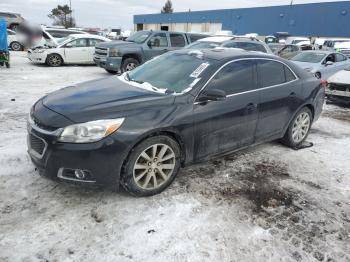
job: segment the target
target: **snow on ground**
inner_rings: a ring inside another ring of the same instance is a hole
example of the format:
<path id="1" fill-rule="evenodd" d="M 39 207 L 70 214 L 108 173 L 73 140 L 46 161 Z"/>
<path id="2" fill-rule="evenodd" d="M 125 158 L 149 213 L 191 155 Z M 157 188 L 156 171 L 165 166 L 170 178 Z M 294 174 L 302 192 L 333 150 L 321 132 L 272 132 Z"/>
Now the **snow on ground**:
<path id="1" fill-rule="evenodd" d="M 103 69 L 92 66 L 71 66 L 56 68 L 32 65 L 25 57 L 25 53 L 12 53 L 11 69 L 0 68 L 0 261 L 311 261 L 350 261 L 350 109 L 327 104 L 323 115 L 313 128 L 308 140 L 314 143 L 313 147 L 297 151 L 285 147 L 276 142 L 257 146 L 211 162 L 183 169 L 171 187 L 162 194 L 147 198 L 134 198 L 123 192 L 116 193 L 105 189 L 88 189 L 51 181 L 39 176 L 35 171 L 26 152 L 26 118 L 31 105 L 39 98 L 47 93 L 78 82 L 107 76 Z"/>

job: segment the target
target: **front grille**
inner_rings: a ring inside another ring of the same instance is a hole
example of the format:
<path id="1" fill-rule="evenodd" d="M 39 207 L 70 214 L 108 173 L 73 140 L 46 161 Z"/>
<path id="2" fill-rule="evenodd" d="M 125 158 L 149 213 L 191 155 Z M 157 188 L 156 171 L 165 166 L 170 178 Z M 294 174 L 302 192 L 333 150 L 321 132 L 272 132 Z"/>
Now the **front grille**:
<path id="1" fill-rule="evenodd" d="M 41 129 L 48 131 L 53 131 L 57 130 L 57 128 L 49 126 L 43 124 L 35 118 L 32 116 L 31 115 L 32 120 L 35 125 L 36 126 Z"/>
<path id="2" fill-rule="evenodd" d="M 95 55 L 101 58 L 106 57 L 107 57 L 108 50 L 106 49 L 108 48 L 101 48 L 95 47 Z"/>
<path id="3" fill-rule="evenodd" d="M 342 84 L 330 83 L 329 88 L 330 90 L 345 91 L 349 92 L 350 90 L 350 85 Z"/>
<path id="4" fill-rule="evenodd" d="M 41 156 L 44 154 L 46 146 L 46 144 L 44 140 L 32 134 L 29 134 L 29 141 L 30 149 L 37 153 L 40 157 Z"/>

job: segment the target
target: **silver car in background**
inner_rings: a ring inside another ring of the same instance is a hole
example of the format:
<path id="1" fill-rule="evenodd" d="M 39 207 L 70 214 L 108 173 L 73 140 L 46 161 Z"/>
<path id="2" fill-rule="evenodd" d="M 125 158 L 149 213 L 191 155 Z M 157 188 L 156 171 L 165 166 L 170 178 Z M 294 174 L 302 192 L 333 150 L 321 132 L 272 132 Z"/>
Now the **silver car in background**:
<path id="1" fill-rule="evenodd" d="M 293 62 L 305 70 L 313 74 L 318 78 L 327 79 L 334 74 L 339 71 L 344 69 L 350 65 L 350 60 L 344 55 L 340 53 L 329 51 L 305 51 L 298 54 L 294 57 L 290 59 Z"/>

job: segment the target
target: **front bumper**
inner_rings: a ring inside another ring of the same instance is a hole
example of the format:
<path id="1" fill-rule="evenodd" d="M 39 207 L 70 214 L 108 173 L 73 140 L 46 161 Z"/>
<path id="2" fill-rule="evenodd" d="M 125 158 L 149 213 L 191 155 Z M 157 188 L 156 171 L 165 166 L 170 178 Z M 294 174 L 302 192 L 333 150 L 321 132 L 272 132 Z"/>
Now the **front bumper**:
<path id="1" fill-rule="evenodd" d="M 96 64 L 98 66 L 107 70 L 114 71 L 116 72 L 120 71 L 122 62 L 122 57 L 109 57 L 101 58 L 95 55 L 94 57 L 94 61 Z"/>
<path id="2" fill-rule="evenodd" d="M 32 123 L 28 121 L 28 152 L 33 163 L 37 168 L 40 174 L 49 178 L 56 180 L 61 180 L 67 182 L 83 184 L 90 184 L 110 186 L 118 190 L 120 179 L 120 174 L 123 163 L 126 158 L 129 151 L 127 145 L 117 139 L 115 134 L 95 143 L 79 144 L 73 144 L 57 142 L 57 135 L 52 132 L 48 132 L 39 128 Z M 82 179 L 75 177 L 73 172 L 77 170 L 84 171 L 87 175 Z M 43 143 L 41 148 L 39 143 Z"/>
<path id="3" fill-rule="evenodd" d="M 338 96 L 350 99 L 350 91 L 343 91 L 331 89 L 327 88 L 326 91 L 326 95 L 328 96 L 332 95 L 330 96 Z"/>
<path id="4" fill-rule="evenodd" d="M 30 61 L 34 63 L 45 63 L 46 61 L 46 56 L 47 58 L 46 54 L 42 53 L 37 53 L 30 50 L 27 52 L 27 56 Z"/>

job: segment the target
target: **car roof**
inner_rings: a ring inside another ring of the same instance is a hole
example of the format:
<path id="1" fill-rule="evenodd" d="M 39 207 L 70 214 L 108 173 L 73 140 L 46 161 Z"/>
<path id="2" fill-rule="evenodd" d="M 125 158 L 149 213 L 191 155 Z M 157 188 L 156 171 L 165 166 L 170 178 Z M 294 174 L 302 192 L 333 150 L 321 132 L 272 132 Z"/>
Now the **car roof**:
<path id="1" fill-rule="evenodd" d="M 173 51 L 176 53 L 183 54 L 187 54 L 200 56 L 204 59 L 222 61 L 228 61 L 232 60 L 236 58 L 242 58 L 246 57 L 248 58 L 252 57 L 259 58 L 271 58 L 277 60 L 281 60 L 280 58 L 274 55 L 263 53 L 262 52 L 248 51 L 242 49 L 234 48 L 217 48 L 213 49 L 182 49 L 177 51 Z"/>
<path id="2" fill-rule="evenodd" d="M 211 37 L 208 37 L 197 40 L 199 42 L 209 42 L 222 43 L 228 40 L 230 40 L 234 37 L 232 36 L 215 36 Z"/>
<path id="3" fill-rule="evenodd" d="M 308 50 L 306 51 L 301 52 L 303 53 L 307 53 L 305 52 L 310 53 L 317 53 L 328 54 L 337 53 L 333 51 L 323 50 Z"/>
<path id="4" fill-rule="evenodd" d="M 102 39 L 106 39 L 106 38 L 102 36 L 96 35 L 85 33 L 81 34 L 73 34 L 69 35 L 69 37 L 80 38 L 93 38 Z"/>

